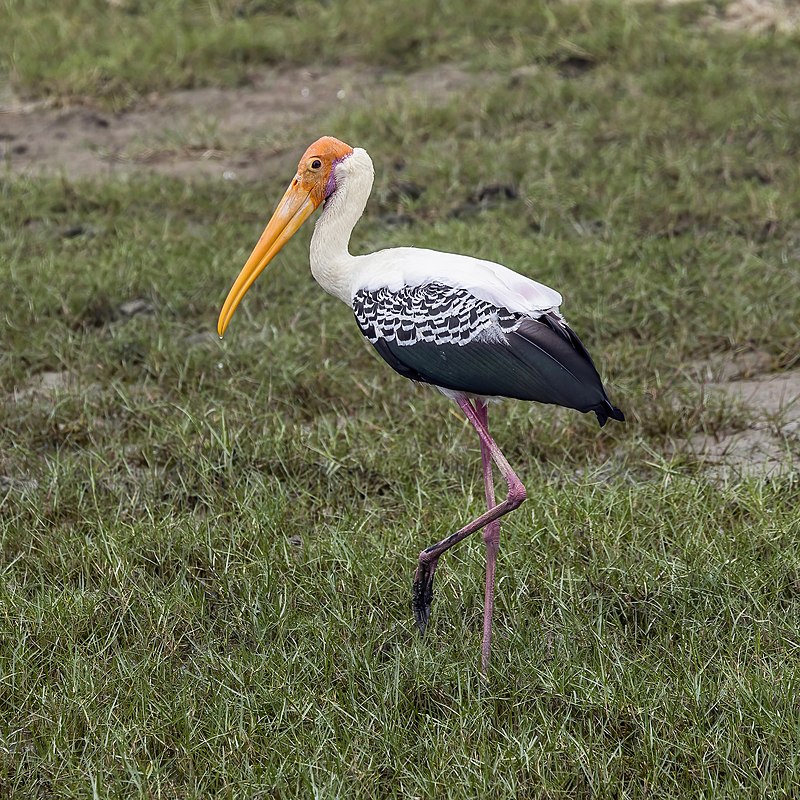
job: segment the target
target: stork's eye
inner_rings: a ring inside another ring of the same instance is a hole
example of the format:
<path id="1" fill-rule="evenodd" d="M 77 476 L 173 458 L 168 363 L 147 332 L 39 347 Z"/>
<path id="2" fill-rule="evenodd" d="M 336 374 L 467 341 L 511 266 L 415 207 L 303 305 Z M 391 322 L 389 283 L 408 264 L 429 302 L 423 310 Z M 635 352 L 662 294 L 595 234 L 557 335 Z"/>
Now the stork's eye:
<path id="1" fill-rule="evenodd" d="M 314 169 L 319 169 L 321 166 L 321 161 L 318 159 L 314 159 L 311 163 L 311 168 Z"/>

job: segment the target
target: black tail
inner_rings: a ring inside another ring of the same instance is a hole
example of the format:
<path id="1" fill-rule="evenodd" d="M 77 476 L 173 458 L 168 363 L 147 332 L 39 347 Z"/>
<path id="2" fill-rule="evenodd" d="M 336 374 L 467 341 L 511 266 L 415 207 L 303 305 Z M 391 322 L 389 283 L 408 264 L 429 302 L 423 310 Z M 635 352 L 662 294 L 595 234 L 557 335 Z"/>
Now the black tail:
<path id="1" fill-rule="evenodd" d="M 600 427 L 604 426 L 609 418 L 622 422 L 625 421 L 624 413 L 618 408 L 612 405 L 608 399 L 605 399 L 601 405 L 593 409 L 592 409 L 596 415 Z"/>
<path id="2" fill-rule="evenodd" d="M 584 412 L 594 412 L 601 427 L 611 418 L 621 422 L 625 420 L 623 412 L 612 404 L 607 396 L 602 382 L 590 355 L 577 335 L 559 316 L 551 312 L 542 315 L 537 321 L 561 338 L 569 347 L 566 351 L 555 346 L 554 342 L 549 343 L 548 351 L 552 356 L 556 356 L 564 368 L 577 379 L 580 377 L 582 399 L 577 392 L 573 395 L 574 403 L 561 401 L 561 404 L 573 407 Z M 541 331 L 540 327 L 522 324 L 520 333 L 539 340 L 540 344 L 545 342 L 535 335 Z"/>
<path id="3" fill-rule="evenodd" d="M 603 394 L 602 402 L 587 410 L 595 412 L 600 428 L 604 426 L 609 418 L 622 422 L 626 421 L 624 413 L 610 402 L 601 381 L 590 355 L 577 335 L 562 319 L 552 313 L 546 313 L 539 320 L 547 325 L 552 330 L 568 340 L 574 349 L 578 353 L 590 364 L 596 378 L 597 386 Z"/>

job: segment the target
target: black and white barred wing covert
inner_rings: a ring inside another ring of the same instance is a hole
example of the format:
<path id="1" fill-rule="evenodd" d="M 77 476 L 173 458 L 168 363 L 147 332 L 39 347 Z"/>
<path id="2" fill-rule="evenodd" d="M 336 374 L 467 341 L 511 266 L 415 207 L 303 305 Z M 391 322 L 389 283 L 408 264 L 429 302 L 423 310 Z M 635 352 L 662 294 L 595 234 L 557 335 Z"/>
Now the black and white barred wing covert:
<path id="1" fill-rule="evenodd" d="M 586 412 L 595 411 L 601 426 L 609 416 L 621 419 L 623 414 L 611 405 L 592 361 L 579 339 L 557 313 L 550 311 L 534 317 L 515 312 L 475 297 L 469 290 L 432 282 L 418 286 L 407 286 L 395 291 L 385 288 L 359 290 L 353 298 L 354 315 L 361 331 L 390 366 L 405 377 L 451 390 L 486 396 L 501 396 L 561 405 Z"/>

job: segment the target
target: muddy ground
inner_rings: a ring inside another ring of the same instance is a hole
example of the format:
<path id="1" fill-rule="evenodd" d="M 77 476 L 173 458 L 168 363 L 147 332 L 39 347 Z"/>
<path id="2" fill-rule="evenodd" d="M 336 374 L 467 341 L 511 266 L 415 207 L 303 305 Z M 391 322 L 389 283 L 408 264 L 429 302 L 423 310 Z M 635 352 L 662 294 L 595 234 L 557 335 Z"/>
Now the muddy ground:
<path id="1" fill-rule="evenodd" d="M 143 171 L 189 179 L 200 177 L 247 181 L 262 179 L 272 160 L 297 146 L 290 133 L 309 124 L 314 131 L 313 120 L 343 107 L 387 101 L 397 93 L 436 99 L 476 81 L 486 82 L 496 77 L 470 73 L 457 66 L 449 65 L 408 75 L 360 67 L 335 67 L 323 69 L 265 70 L 253 77 L 251 85 L 239 88 L 206 88 L 151 95 L 126 112 L 114 114 L 88 107 L 48 108 L 45 102 L 21 102 L 8 90 L 0 93 L 0 155 L 13 175 L 58 174 L 74 179 Z"/>
<path id="2" fill-rule="evenodd" d="M 738 353 L 725 353 L 694 366 L 695 378 L 701 390 L 728 404 L 743 409 L 750 425 L 740 430 L 732 430 L 716 435 L 698 434 L 685 441 L 675 443 L 675 451 L 693 455 L 721 480 L 745 476 L 773 477 L 796 469 L 798 462 L 796 454 L 800 443 L 800 368 L 776 373 L 770 355 L 759 351 L 745 351 Z"/>

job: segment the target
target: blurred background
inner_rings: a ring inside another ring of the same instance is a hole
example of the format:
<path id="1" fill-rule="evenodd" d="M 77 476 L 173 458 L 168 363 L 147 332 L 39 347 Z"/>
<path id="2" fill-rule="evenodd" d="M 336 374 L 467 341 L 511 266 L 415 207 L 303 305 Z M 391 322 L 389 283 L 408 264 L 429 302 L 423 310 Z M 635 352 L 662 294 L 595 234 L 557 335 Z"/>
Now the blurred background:
<path id="1" fill-rule="evenodd" d="M 796 700 L 800 567 L 797 460 L 800 449 L 800 83 L 800 5 L 776 0 L 622 2 L 223 0 L 8 0 L 0 5 L 0 615 L 0 786 L 8 796 L 206 797 L 222 793 L 279 796 L 592 796 L 768 793 L 796 783 L 800 742 Z M 532 498 L 503 529 L 494 670 L 489 684 L 476 675 L 483 579 L 481 541 L 467 543 L 441 568 L 431 636 L 418 642 L 408 604 L 416 554 L 483 502 L 472 436 L 441 396 L 395 376 L 360 337 L 349 311 L 315 286 L 308 269 L 309 225 L 249 293 L 222 343 L 214 330 L 220 305 L 309 143 L 326 133 L 368 150 L 376 165 L 376 188 L 351 244 L 354 254 L 402 244 L 461 252 L 497 261 L 554 287 L 628 423 L 603 429 L 578 413 L 508 402 L 494 412 L 497 437 Z"/>

